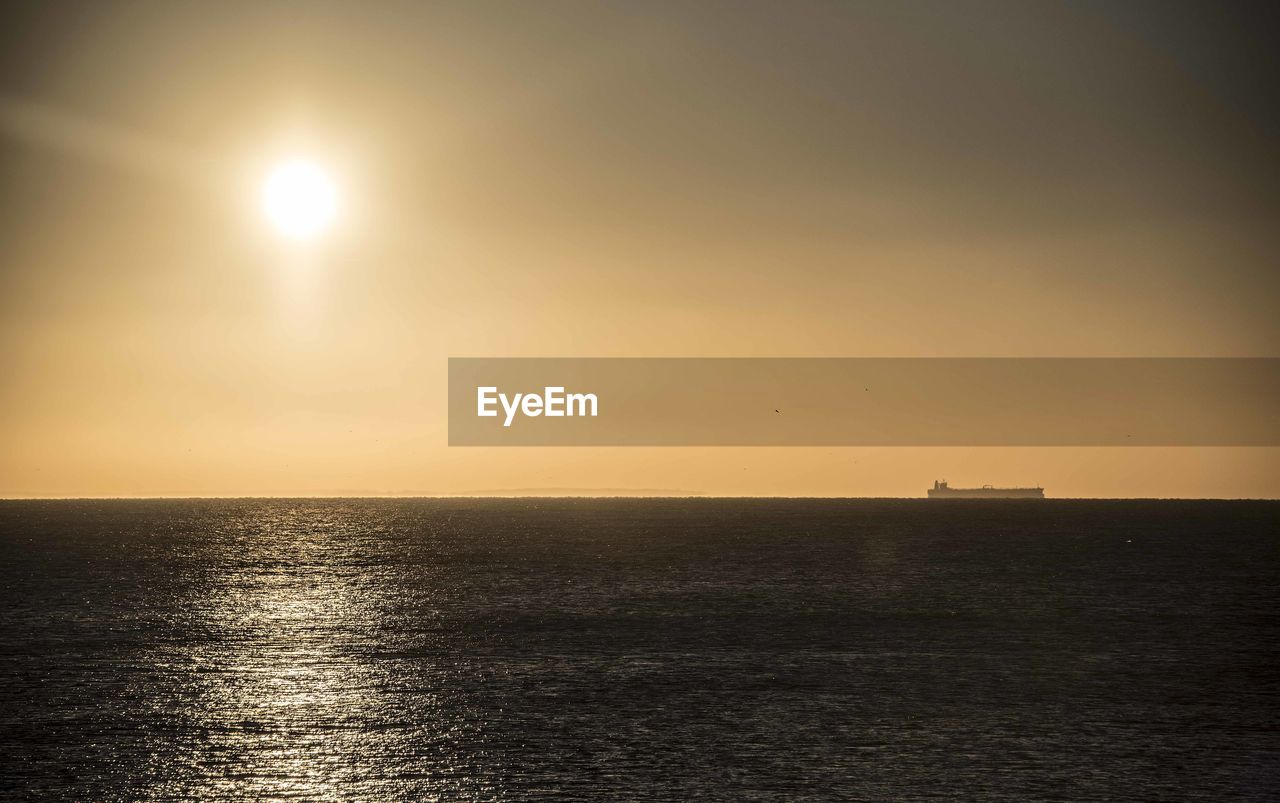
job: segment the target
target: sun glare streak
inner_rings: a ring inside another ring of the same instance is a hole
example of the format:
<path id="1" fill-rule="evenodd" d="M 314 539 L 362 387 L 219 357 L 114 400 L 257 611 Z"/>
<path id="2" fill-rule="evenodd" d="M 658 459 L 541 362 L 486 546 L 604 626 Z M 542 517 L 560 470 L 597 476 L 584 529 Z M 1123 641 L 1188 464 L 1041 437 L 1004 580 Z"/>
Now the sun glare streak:
<path id="1" fill-rule="evenodd" d="M 0 97 L 0 139 L 9 139 L 89 162 L 201 189 L 220 189 L 226 186 L 222 165 L 207 155 L 131 129 L 117 126 L 61 108 L 12 97 Z"/>

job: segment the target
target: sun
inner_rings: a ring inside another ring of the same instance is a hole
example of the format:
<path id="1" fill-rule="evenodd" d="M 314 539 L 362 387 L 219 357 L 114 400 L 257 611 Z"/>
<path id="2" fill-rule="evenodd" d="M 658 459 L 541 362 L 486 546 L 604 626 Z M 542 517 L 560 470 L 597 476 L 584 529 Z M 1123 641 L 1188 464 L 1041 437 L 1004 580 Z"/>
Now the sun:
<path id="1" fill-rule="evenodd" d="M 300 240 L 311 239 L 326 230 L 332 223 L 338 211 L 338 194 L 336 184 L 321 167 L 307 161 L 291 160 L 277 165 L 268 174 L 262 186 L 261 197 L 263 211 L 276 229 L 289 238 Z"/>

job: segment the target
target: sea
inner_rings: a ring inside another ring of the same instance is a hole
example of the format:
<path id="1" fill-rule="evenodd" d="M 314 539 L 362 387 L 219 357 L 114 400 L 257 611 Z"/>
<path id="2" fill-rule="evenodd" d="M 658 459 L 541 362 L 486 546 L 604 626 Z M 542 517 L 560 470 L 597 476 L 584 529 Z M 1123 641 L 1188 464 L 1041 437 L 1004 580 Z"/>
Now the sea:
<path id="1" fill-rule="evenodd" d="M 523 499 L 274 499 L 0 502 L 0 798 L 42 800 L 358 800 L 381 801 L 1276 800 L 1280 795 L 1280 503 L 1253 501 L 694 499 Z"/>

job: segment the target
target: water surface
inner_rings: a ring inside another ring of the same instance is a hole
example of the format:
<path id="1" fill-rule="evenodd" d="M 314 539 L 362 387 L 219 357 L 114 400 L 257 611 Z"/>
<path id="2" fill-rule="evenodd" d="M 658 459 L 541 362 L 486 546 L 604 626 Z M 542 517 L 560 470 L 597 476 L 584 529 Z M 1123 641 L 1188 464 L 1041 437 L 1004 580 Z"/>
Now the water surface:
<path id="1" fill-rule="evenodd" d="M 786 800 L 873 799 L 1268 799 L 1280 794 L 1280 504 L 1260 502 L 721 500 L 260 500 L 0 502 L 0 793 L 83 800 L 159 798 Z"/>

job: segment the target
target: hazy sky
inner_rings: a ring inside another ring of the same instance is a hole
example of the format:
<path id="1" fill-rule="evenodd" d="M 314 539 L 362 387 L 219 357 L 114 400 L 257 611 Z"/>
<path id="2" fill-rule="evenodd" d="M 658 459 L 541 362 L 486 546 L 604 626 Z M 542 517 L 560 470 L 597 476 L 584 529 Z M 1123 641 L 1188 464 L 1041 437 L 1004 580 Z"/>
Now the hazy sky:
<path id="1" fill-rule="evenodd" d="M 1277 495 L 1280 467 L 1275 449 L 451 449 L 445 445 L 447 356 L 1280 356 L 1280 64 L 1267 5 L 1168 2 L 1047 4 L 1011 3 L 230 3 L 32 3 L 8 9 L 0 67 L 0 496 L 296 494 L 466 491 L 512 488 L 643 488 L 726 494 L 919 494 L 938 477 L 960 484 L 1043 482 L 1051 495 Z M 273 162 L 301 154 L 331 169 L 342 193 L 336 229 L 307 246 L 283 241 L 261 218 L 257 189 Z"/>

